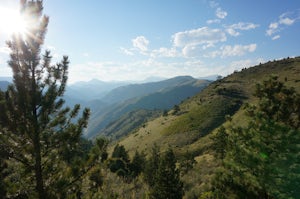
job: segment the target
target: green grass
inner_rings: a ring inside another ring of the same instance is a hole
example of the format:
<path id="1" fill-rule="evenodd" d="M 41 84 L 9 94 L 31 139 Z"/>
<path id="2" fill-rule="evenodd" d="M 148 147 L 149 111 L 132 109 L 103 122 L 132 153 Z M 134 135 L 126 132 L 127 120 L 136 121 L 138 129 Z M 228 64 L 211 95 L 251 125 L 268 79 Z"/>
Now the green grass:
<path id="1" fill-rule="evenodd" d="M 232 123 L 242 126 L 246 124 L 248 119 L 245 115 L 245 111 L 243 108 L 243 103 L 256 103 L 257 99 L 253 95 L 257 83 L 267 79 L 271 74 L 275 74 L 279 75 L 279 80 L 285 82 L 286 86 L 294 87 L 300 94 L 300 57 L 290 59 L 285 59 L 260 65 L 234 73 L 209 85 L 208 87 L 198 94 L 179 104 L 180 111 L 174 115 L 171 113 L 175 112 L 171 109 L 166 117 L 159 117 L 146 123 L 145 126 L 135 131 L 118 142 L 124 145 L 131 155 L 137 150 L 139 151 L 150 152 L 153 145 L 157 144 L 164 152 L 168 147 L 172 147 L 174 151 L 179 158 L 187 151 L 191 152 L 195 157 L 197 163 L 193 169 L 182 177 L 186 191 L 186 198 L 199 198 L 202 193 L 209 191 L 214 172 L 218 167 L 219 161 L 214 158 L 213 153 L 211 137 L 221 125 L 227 125 L 225 118 L 226 115 L 232 115 Z"/>

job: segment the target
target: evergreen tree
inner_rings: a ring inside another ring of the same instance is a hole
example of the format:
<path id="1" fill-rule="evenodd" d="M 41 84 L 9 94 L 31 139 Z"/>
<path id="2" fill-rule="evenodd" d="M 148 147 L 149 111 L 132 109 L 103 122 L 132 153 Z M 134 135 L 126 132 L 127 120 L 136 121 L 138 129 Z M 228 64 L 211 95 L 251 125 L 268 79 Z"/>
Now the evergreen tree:
<path id="1" fill-rule="evenodd" d="M 0 199 L 5 198 L 6 194 L 6 186 L 4 182 L 4 180 L 7 174 L 7 172 L 5 171 L 7 167 L 6 161 L 7 157 L 4 149 L 0 148 Z"/>
<path id="2" fill-rule="evenodd" d="M 216 192 L 219 196 L 226 198 L 235 198 L 297 198 L 300 194 L 299 190 L 300 182 L 300 149 L 299 145 L 300 141 L 299 117 L 300 111 L 300 95 L 296 93 L 293 88 L 287 88 L 283 83 L 279 82 L 276 76 L 272 76 L 269 80 L 265 81 L 261 84 L 257 85 L 256 95 L 259 99 L 258 105 L 247 106 L 247 111 L 250 117 L 250 121 L 246 127 L 232 126 L 227 130 L 229 130 L 227 151 L 225 156 L 223 168 L 218 174 L 215 182 Z"/>
<path id="3" fill-rule="evenodd" d="M 159 163 L 159 165 L 155 178 L 155 182 L 151 192 L 151 198 L 160 199 L 181 199 L 183 196 L 183 184 L 180 179 L 180 174 L 178 169 L 176 169 L 176 159 L 174 154 L 172 150 L 168 148 L 168 150 L 161 159 Z"/>
<path id="4" fill-rule="evenodd" d="M 140 153 L 137 151 L 136 151 L 134 156 L 129 166 L 130 172 L 131 177 L 136 178 L 144 169 L 144 165 L 146 161 L 145 159 L 145 155 L 144 153 Z"/>
<path id="5" fill-rule="evenodd" d="M 114 149 L 111 160 L 110 159 L 109 167 L 111 171 L 117 173 L 117 175 L 125 177 L 129 175 L 129 166 L 130 160 L 128 154 L 128 153 L 123 145 L 121 145 L 117 144 Z"/>
<path id="6" fill-rule="evenodd" d="M 27 30 L 26 35 L 17 34 L 12 36 L 11 40 L 7 42 L 8 46 L 11 50 L 10 59 L 8 63 L 13 73 L 13 83 L 5 93 L 5 97 L 0 100 L 1 113 L 0 146 L 9 158 L 5 161 L 9 167 L 10 174 L 4 179 L 7 186 L 7 192 L 12 197 L 52 198 L 63 197 L 67 194 L 74 193 L 74 189 L 79 187 L 77 183 L 81 178 L 82 174 L 85 170 L 82 163 L 77 155 L 71 152 L 78 150 L 83 129 L 86 127 L 89 115 L 89 110 L 85 109 L 76 123 L 72 123 L 77 117 L 80 110 L 80 105 L 75 105 L 73 109 L 64 106 L 63 94 L 64 94 L 68 77 L 69 58 L 65 55 L 61 62 L 55 65 L 51 65 L 51 56 L 48 50 L 41 56 L 40 54 L 47 28 L 49 20 L 47 16 L 42 15 L 43 3 L 41 0 L 28 1 L 24 0 L 21 3 L 21 13 L 27 23 Z"/>
<path id="7" fill-rule="evenodd" d="M 160 158 L 160 151 L 157 145 L 154 145 L 153 149 L 152 147 L 151 155 L 147 161 L 146 162 L 144 173 L 144 178 L 146 182 L 147 182 L 150 187 L 154 186 L 155 181 L 155 177 L 158 170 Z"/>
<path id="8" fill-rule="evenodd" d="M 102 163 L 107 160 L 108 156 L 107 148 L 109 143 L 109 141 L 107 139 L 103 138 L 97 138 L 95 142 L 94 146 L 91 150 L 90 155 L 90 161 L 93 162 Z"/>
<path id="9" fill-rule="evenodd" d="M 217 133 L 212 137 L 213 143 L 213 147 L 216 153 L 216 156 L 222 160 L 225 158 L 226 152 L 228 141 L 228 135 L 224 126 L 221 126 L 220 129 L 218 129 Z"/>
<path id="10" fill-rule="evenodd" d="M 180 171 L 182 174 L 186 174 L 189 170 L 191 170 L 196 162 L 194 158 L 194 156 L 191 152 L 187 151 L 183 154 L 182 160 L 181 160 L 179 165 Z"/>

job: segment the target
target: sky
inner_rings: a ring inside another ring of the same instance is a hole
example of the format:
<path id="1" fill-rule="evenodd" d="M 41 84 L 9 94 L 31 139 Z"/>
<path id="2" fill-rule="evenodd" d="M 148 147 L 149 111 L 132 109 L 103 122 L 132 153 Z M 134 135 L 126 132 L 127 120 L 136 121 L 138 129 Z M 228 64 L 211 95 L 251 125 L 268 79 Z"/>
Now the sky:
<path id="1" fill-rule="evenodd" d="M 300 0 L 246 0 L 242 1 L 230 0 L 223 1 L 211 0 L 77 0 L 44 0 L 44 14 L 50 17 L 50 22 L 45 40 L 44 49 L 51 50 L 54 64 L 60 61 L 65 54 L 70 57 L 69 76 L 69 83 L 94 79 L 109 81 L 143 80 L 149 77 L 163 77 L 168 78 L 181 75 L 190 75 L 196 78 L 219 74 L 225 76 L 237 70 L 276 59 L 300 56 Z M 11 76 L 11 70 L 7 65 L 9 51 L 5 43 L 10 37 L 9 31 L 5 31 L 7 27 L 8 16 L 1 11 L 5 8 L 18 11 L 19 0 L 0 0 L 0 70 L 0 76 Z"/>

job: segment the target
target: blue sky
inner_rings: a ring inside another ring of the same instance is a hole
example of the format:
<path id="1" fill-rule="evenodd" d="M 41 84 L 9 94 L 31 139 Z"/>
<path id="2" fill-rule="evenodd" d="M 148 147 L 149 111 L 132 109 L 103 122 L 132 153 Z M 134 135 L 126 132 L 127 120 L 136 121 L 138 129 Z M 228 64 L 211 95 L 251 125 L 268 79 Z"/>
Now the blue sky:
<path id="1" fill-rule="evenodd" d="M 113 0 L 109 1 L 99 0 L 44 0 L 44 14 L 51 16 L 45 41 L 45 48 L 50 49 L 54 58 L 53 63 L 59 61 L 63 55 L 68 55 L 71 62 L 69 70 L 69 82 L 86 81 L 94 78 L 106 81 L 117 80 L 142 80 L 150 76 L 171 77 L 182 75 L 190 75 L 196 77 L 200 77 L 218 74 L 225 76 L 237 70 L 275 59 L 300 55 L 300 1 L 294 0 L 252 0 L 244 1 L 228 0 L 224 1 L 196 0 Z M 12 75 L 6 63 L 8 59 L 8 51 L 5 45 L 5 40 L 9 39 L 9 34 L 4 31 L 5 27 L 3 20 L 4 16 L 0 14 L 0 62 L 0 76 L 7 76 Z M 0 0 L 0 12 L 3 7 L 17 10 L 18 0 Z"/>

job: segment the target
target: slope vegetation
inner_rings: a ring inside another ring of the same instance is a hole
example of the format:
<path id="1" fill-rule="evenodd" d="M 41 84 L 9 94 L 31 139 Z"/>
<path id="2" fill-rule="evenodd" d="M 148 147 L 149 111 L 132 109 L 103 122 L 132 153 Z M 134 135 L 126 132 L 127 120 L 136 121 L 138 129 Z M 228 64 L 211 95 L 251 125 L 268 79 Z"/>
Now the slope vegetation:
<path id="1" fill-rule="evenodd" d="M 92 114 L 86 136 L 89 138 L 101 135 L 109 136 L 113 138 L 126 135 L 130 132 L 124 129 L 124 132 L 117 132 L 118 136 L 114 136 L 114 131 L 111 131 L 110 124 L 115 123 L 123 124 L 126 117 L 121 117 L 130 112 L 140 114 L 134 111 L 141 110 L 149 110 L 146 117 L 152 117 L 150 113 L 154 113 L 153 109 L 162 111 L 171 108 L 185 99 L 194 95 L 200 91 L 208 85 L 211 82 L 207 80 L 198 80 L 188 76 L 182 76 L 159 82 L 131 85 L 119 88 L 110 92 L 107 98 L 100 99 L 107 103 L 115 102 L 115 104 L 107 104 L 106 108 L 100 105 L 92 110 Z M 133 130 L 138 124 L 132 122 L 133 126 L 129 128 L 123 128 Z M 116 97 L 122 94 L 127 93 L 124 97 Z M 146 121 L 143 119 L 139 125 Z M 127 122 L 126 126 L 132 125 Z M 112 102 L 107 102 L 108 98 Z M 118 125 L 121 130 L 122 126 Z M 127 99 L 127 98 L 132 97 L 134 98 Z"/>
<path id="2" fill-rule="evenodd" d="M 267 79 L 272 74 L 278 74 L 279 80 L 284 82 L 287 86 L 295 88 L 297 92 L 300 92 L 300 57 L 289 58 L 262 64 L 234 73 L 220 80 L 213 82 L 201 92 L 187 100 L 183 102 L 176 108 L 170 110 L 167 116 L 161 116 L 151 121 L 149 121 L 142 127 L 134 131 L 129 135 L 118 142 L 122 145 L 132 154 L 137 150 L 148 153 L 155 143 L 163 151 L 170 147 L 174 149 L 179 158 L 188 151 L 192 153 L 197 162 L 193 169 L 183 176 L 187 198 L 198 198 L 199 194 L 209 190 L 213 174 L 219 163 L 214 157 L 210 138 L 221 125 L 226 124 L 226 117 L 231 116 L 233 122 L 242 125 L 247 121 L 244 115 L 243 103 L 255 103 L 256 99 L 252 96 L 257 83 Z"/>

